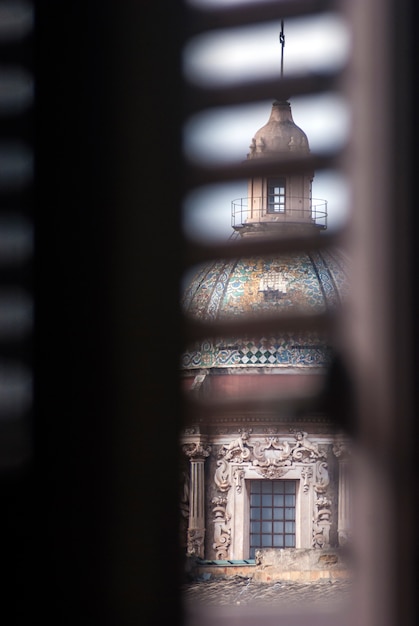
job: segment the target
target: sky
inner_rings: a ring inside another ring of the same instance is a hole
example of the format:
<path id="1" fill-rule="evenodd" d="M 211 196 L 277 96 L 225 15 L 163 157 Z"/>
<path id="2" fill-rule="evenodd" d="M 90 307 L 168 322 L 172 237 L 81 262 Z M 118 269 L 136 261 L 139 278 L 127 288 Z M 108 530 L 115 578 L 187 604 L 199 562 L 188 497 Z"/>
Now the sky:
<path id="1" fill-rule="evenodd" d="M 279 21 L 242 28 L 205 33 L 186 43 L 183 53 L 183 72 L 186 80 L 204 86 L 233 86 L 245 80 L 280 77 L 281 49 L 279 41 L 280 25 Z M 271 99 L 238 106 L 205 110 L 186 121 L 183 131 L 183 146 L 185 157 L 197 163 L 208 164 L 240 162 L 246 158 L 252 137 L 268 121 L 275 95 Z M 342 17 L 330 12 L 315 17 L 285 20 L 284 74 L 289 76 L 303 72 L 332 70 L 343 66 L 350 53 L 350 36 Z M 183 225 L 186 235 L 202 240 L 226 240 L 231 234 L 231 200 L 247 196 L 247 183 L 243 180 L 220 185 L 213 185 L 196 190 L 183 200 Z M 341 94 L 331 92 L 309 97 L 290 98 L 294 122 L 306 133 L 313 154 L 344 145 L 350 131 L 350 118 L 347 105 Z M 344 223 L 349 209 L 349 195 L 346 181 L 338 171 L 321 171 L 315 173 L 312 190 L 313 197 L 328 201 L 328 230 L 337 228 Z M 193 5 L 245 5 L 247 0 L 188 0 Z"/>

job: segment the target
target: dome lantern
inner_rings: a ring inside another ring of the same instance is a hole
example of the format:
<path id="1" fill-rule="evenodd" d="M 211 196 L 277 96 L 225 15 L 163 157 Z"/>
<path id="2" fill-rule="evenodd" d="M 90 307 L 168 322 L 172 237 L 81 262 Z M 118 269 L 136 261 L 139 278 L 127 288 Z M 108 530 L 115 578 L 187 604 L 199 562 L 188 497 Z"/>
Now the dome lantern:
<path id="1" fill-rule="evenodd" d="M 243 236 L 253 236 L 275 234 L 309 234 L 326 228 L 327 204 L 324 200 L 312 200 L 312 181 L 315 174 L 310 170 L 293 174 L 282 172 L 279 164 L 275 175 L 261 177 L 257 176 L 248 179 L 248 197 L 232 201 L 232 227 Z M 267 161 L 308 156 L 310 152 L 309 143 L 305 132 L 294 123 L 290 102 L 274 101 L 268 122 L 258 130 L 252 140 L 245 164 L 255 159 Z"/>

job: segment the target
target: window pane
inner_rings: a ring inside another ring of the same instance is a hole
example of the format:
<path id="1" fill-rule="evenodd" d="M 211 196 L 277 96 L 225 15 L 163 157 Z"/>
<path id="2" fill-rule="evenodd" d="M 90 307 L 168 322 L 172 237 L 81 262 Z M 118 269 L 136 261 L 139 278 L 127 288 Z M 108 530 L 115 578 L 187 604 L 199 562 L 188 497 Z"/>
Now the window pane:
<path id="1" fill-rule="evenodd" d="M 295 533 L 295 523 L 293 522 L 285 522 L 285 532 L 288 533 Z"/>
<path id="2" fill-rule="evenodd" d="M 276 494 L 283 494 L 284 492 L 284 481 L 280 481 L 276 480 L 277 481 L 273 481 L 273 492 Z"/>
<path id="3" fill-rule="evenodd" d="M 273 519 L 276 520 L 280 521 L 284 519 L 284 508 L 282 507 L 277 507 L 279 508 L 274 508 L 273 513 Z"/>
<path id="4" fill-rule="evenodd" d="M 261 523 L 258 521 L 255 521 L 251 522 L 251 529 L 252 533 L 260 533 L 261 531 Z"/>
<path id="5" fill-rule="evenodd" d="M 262 525 L 262 532 L 265 533 L 272 533 L 272 522 L 263 522 Z"/>
<path id="6" fill-rule="evenodd" d="M 262 538 L 262 547 L 272 547 L 272 535 L 262 535 L 261 540 Z"/>
<path id="7" fill-rule="evenodd" d="M 262 508 L 262 519 L 265 520 L 271 520 L 272 518 L 272 509 L 267 507 L 263 507 L 265 508 Z M 290 518 L 288 519 L 293 519 L 291 518 Z"/>
<path id="8" fill-rule="evenodd" d="M 272 506 L 272 495 L 270 494 L 268 495 L 263 495 L 262 498 L 262 505 L 265 506 Z"/>
<path id="9" fill-rule="evenodd" d="M 261 484 L 260 481 L 251 481 L 251 494 L 260 493 Z"/>
<path id="10" fill-rule="evenodd" d="M 274 522 L 274 533 L 283 533 L 284 531 L 284 524 L 281 520 L 281 522 Z"/>
<path id="11" fill-rule="evenodd" d="M 286 508 L 285 511 L 285 519 L 288 520 L 294 520 L 295 518 L 295 509 L 293 508 Z"/>
<path id="12" fill-rule="evenodd" d="M 284 506 L 284 496 L 282 495 L 274 495 L 274 503 L 273 501 L 274 506 Z"/>
<path id="13" fill-rule="evenodd" d="M 260 509 L 258 508 L 251 508 L 250 513 L 250 519 L 252 520 L 256 520 L 260 519 Z"/>
<path id="14" fill-rule="evenodd" d="M 282 535 L 274 535 L 273 540 L 273 546 L 276 547 L 284 547 L 284 536 Z"/>
<path id="15" fill-rule="evenodd" d="M 285 482 L 285 493 L 290 494 L 295 494 L 295 481 L 288 480 L 283 482 Z"/>
<path id="16" fill-rule="evenodd" d="M 258 535 L 251 535 L 250 539 L 250 543 L 251 547 L 259 547 L 260 545 L 260 536 Z"/>
<path id="17" fill-rule="evenodd" d="M 295 496 L 293 495 L 286 495 L 285 498 L 285 505 L 288 506 L 295 506 Z"/>
<path id="18" fill-rule="evenodd" d="M 269 481 L 264 481 L 261 483 L 262 489 L 262 493 L 267 494 L 267 493 L 271 494 L 272 492 L 272 488 L 271 481 L 267 480 Z"/>
<path id="19" fill-rule="evenodd" d="M 261 502 L 261 496 L 258 494 L 252 494 L 250 500 L 251 505 L 254 506 L 260 506 Z"/>
<path id="20" fill-rule="evenodd" d="M 285 547 L 295 547 L 295 539 L 294 535 L 285 535 Z"/>

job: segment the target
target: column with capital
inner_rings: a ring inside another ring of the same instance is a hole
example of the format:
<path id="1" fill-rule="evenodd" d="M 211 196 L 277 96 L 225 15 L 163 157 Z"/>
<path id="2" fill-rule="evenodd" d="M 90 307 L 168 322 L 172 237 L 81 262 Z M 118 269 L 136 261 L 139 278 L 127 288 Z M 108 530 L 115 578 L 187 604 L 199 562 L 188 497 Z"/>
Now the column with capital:
<path id="1" fill-rule="evenodd" d="M 350 464 L 351 450 L 349 444 L 345 441 L 340 441 L 333 446 L 333 451 L 339 462 L 339 476 L 338 499 L 338 541 L 340 546 L 346 545 L 351 538 L 351 525 L 350 478 Z"/>
<path id="2" fill-rule="evenodd" d="M 201 442 L 197 442 L 183 445 L 183 450 L 190 460 L 189 518 L 188 531 L 188 544 L 187 553 L 204 559 L 205 521 L 205 478 L 204 471 L 205 460 L 209 455 L 211 450 L 210 446 Z"/>

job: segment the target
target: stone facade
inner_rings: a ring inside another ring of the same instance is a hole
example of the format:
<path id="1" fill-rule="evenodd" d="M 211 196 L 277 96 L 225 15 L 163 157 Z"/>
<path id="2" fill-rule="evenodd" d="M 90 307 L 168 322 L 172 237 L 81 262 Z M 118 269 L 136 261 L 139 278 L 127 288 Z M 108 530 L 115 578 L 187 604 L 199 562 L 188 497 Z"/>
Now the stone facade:
<path id="1" fill-rule="evenodd" d="M 242 561 L 250 558 L 249 534 L 249 490 L 251 481 L 294 480 L 296 484 L 295 550 L 321 551 L 346 545 L 350 531 L 349 509 L 347 505 L 348 490 L 346 466 L 341 459 L 343 454 L 347 463 L 349 444 L 344 438 L 293 428 L 267 427 L 258 431 L 251 428 L 232 428 L 224 427 L 209 436 L 198 435 L 191 429 L 184 434 L 183 452 L 190 465 L 189 477 L 184 473 L 184 482 L 183 517 L 188 520 L 184 541 L 189 555 L 215 561 Z M 254 559 L 257 565 L 262 551 L 257 550 Z"/>

